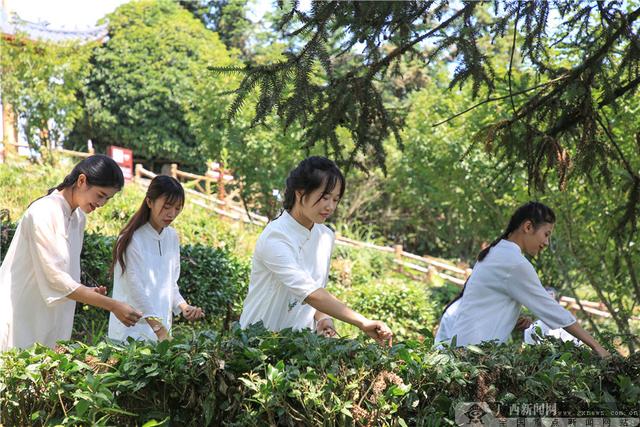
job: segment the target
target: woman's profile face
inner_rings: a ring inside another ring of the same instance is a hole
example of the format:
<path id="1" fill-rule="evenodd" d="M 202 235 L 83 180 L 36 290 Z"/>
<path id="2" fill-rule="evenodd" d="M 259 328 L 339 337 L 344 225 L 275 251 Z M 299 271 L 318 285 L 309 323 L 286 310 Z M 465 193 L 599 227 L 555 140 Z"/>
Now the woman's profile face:
<path id="1" fill-rule="evenodd" d="M 543 249 L 549 245 L 552 232 L 554 228 L 554 223 L 543 223 L 536 228 L 532 225 L 525 227 L 524 252 L 533 257 L 537 256 Z"/>
<path id="2" fill-rule="evenodd" d="M 74 194 L 74 200 L 78 207 L 87 214 L 91 213 L 96 209 L 105 205 L 120 189 L 115 187 L 106 187 L 88 184 L 85 174 L 81 174 L 78 179 L 77 184 L 77 190 Z"/>

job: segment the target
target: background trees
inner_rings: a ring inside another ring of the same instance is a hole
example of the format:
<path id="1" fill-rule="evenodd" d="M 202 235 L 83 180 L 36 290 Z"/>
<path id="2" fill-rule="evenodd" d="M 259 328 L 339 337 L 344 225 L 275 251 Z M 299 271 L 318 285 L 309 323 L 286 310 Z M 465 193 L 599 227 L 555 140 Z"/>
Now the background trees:
<path id="1" fill-rule="evenodd" d="M 203 171 L 206 159 L 221 160 L 233 170 L 242 199 L 253 209 L 273 217 L 280 210 L 272 191 L 283 189 L 286 174 L 306 154 L 325 154 L 338 160 L 347 172 L 348 189 L 335 221 L 344 233 L 402 245 L 408 250 L 472 263 L 483 242 L 491 241 L 500 233 L 515 207 L 531 198 L 547 202 L 559 213 L 552 250 L 537 262 L 544 282 L 567 294 L 604 301 L 612 314 L 612 329 L 624 335 L 630 346 L 637 345 L 637 323 L 630 321 L 640 299 L 637 216 L 640 191 L 638 2 L 467 2 L 452 7 L 442 2 L 314 2 L 308 11 L 295 2 L 284 2 L 264 19 L 262 26 L 248 25 L 246 0 L 177 2 L 151 0 L 124 5 L 109 17 L 109 39 L 72 56 L 81 66 L 38 67 L 38 76 L 53 75 L 48 70 L 77 70 L 52 89 L 56 79 L 36 77 L 35 70 L 17 65 L 2 83 L 16 80 L 15 103 L 38 117 L 58 114 L 61 139 L 83 146 L 90 137 L 101 151 L 109 143 L 133 148 L 136 158 L 157 169 L 164 162 L 179 162 L 183 170 Z M 36 92 L 17 89 L 48 81 Z M 20 64 L 19 54 L 11 61 Z"/>
<path id="2" fill-rule="evenodd" d="M 628 193 L 626 211 L 619 218 L 621 226 L 630 221 L 635 229 L 637 203 L 640 198 L 640 176 L 611 132 L 607 111 L 634 94 L 640 82 L 640 41 L 638 37 L 640 8 L 637 2 L 519 1 L 485 2 L 465 2 L 453 8 L 448 2 L 428 1 L 389 2 L 313 2 L 307 11 L 297 2 L 280 3 L 284 12 L 278 25 L 288 37 L 299 37 L 302 41 L 291 46 L 280 61 L 247 68 L 234 105 L 239 105 L 255 88 L 260 93 L 256 114 L 258 122 L 276 111 L 285 126 L 300 123 L 309 146 L 319 143 L 329 144 L 334 155 L 348 164 L 358 163 L 357 154 L 375 155 L 376 163 L 384 169 L 386 141 L 392 134 L 400 141 L 402 114 L 385 103 L 379 82 L 390 77 L 407 56 L 421 58 L 424 66 L 448 60 L 453 69 L 449 81 L 450 88 L 471 84 L 471 98 L 459 111 L 463 110 L 479 97 L 481 104 L 500 102 L 509 108 L 499 120 L 488 121 L 478 139 L 500 154 L 503 162 L 525 164 L 529 186 L 541 190 L 552 176 L 563 188 L 572 177 L 602 174 L 607 185 L 613 169 L 621 166 L 632 183 Z M 334 66 L 341 55 L 355 50 L 363 52 L 347 67 Z M 339 128 L 347 128 L 354 144 L 344 144 L 336 134 Z M 326 79 L 312 80 L 316 64 Z M 519 65 L 522 75 L 516 82 L 513 72 Z"/>
<path id="3" fill-rule="evenodd" d="M 231 77 L 213 77 L 208 70 L 209 66 L 229 65 L 236 63 L 216 33 L 208 30 L 188 12 L 171 0 L 137 2 L 126 4 L 109 16 L 109 39 L 94 51 L 91 60 L 91 71 L 83 88 L 85 115 L 73 133 L 73 139 L 81 144 L 90 137 L 100 150 L 111 144 L 132 148 L 137 158 L 146 160 L 152 168 L 154 163 L 175 161 L 192 169 L 205 167 L 204 160 L 209 157 L 213 146 L 219 144 L 224 131 L 222 123 L 226 104 L 223 92 L 230 89 Z"/>
<path id="4" fill-rule="evenodd" d="M 4 101 L 11 104 L 20 123 L 20 130 L 32 148 L 47 147 L 52 143 L 57 144 L 65 140 L 77 120 L 83 113 L 83 106 L 78 94 L 89 71 L 88 62 L 94 43 L 83 44 L 70 42 L 58 43 L 29 40 L 25 34 L 17 34 L 16 37 L 0 37 L 0 68 L 1 72 L 0 85 L 0 92 Z"/>

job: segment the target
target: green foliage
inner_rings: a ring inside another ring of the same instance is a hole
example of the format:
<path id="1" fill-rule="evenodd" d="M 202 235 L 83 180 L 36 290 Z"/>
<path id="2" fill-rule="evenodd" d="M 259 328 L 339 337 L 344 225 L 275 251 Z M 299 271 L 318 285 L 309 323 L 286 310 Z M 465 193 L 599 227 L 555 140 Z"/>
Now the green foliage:
<path id="1" fill-rule="evenodd" d="M 488 401 L 505 406 L 516 403 L 563 402 L 569 410 L 627 411 L 636 409 L 640 377 L 640 360 L 637 353 L 625 359 L 616 358 L 608 362 L 599 361 L 587 350 L 552 342 L 530 347 L 486 345 L 472 349 L 435 351 L 416 341 L 406 341 L 386 350 L 372 344 L 343 339 L 328 339 L 303 332 L 270 333 L 257 326 L 245 331 L 235 330 L 225 338 L 210 332 L 177 337 L 174 341 L 151 345 L 133 343 L 123 346 L 105 342 L 93 347 L 71 342 L 55 351 L 39 346 L 23 351 L 14 350 L 0 355 L 0 418 L 8 425 L 140 425 L 151 422 L 198 426 L 207 425 L 421 425 L 437 419 L 447 423 L 453 422 L 455 404 L 471 401 Z"/>
<path id="2" fill-rule="evenodd" d="M 60 183 L 78 160 L 61 156 L 54 156 L 55 166 L 47 165 L 34 165 L 28 162 L 13 162 L 0 166 L 0 185 L 4 188 L 0 193 L 0 207 L 8 209 L 11 220 L 16 223 L 32 201 L 46 194 L 48 189 Z M 199 243 L 234 251 L 242 259 L 250 256 L 257 234 L 255 228 L 234 223 L 227 223 L 217 215 L 189 202 L 190 196 L 187 196 L 187 202 L 183 211 L 173 225 L 177 229 L 182 244 Z M 105 205 L 87 217 L 87 231 L 109 236 L 117 236 L 140 205 L 144 197 L 144 190 L 134 184 L 128 185 Z"/>
<path id="3" fill-rule="evenodd" d="M 334 250 L 329 280 L 328 290 L 337 297 L 348 304 L 351 308 L 368 317 L 382 320 L 391 328 L 396 339 L 402 340 L 411 339 L 423 340 L 432 338 L 434 328 L 444 307 L 455 294 L 443 286 L 438 286 L 429 278 L 412 280 L 397 272 L 391 255 L 368 249 L 356 249 L 338 245 Z M 361 332 L 353 326 L 336 320 L 338 334 L 342 336 L 357 337 Z"/>
<path id="4" fill-rule="evenodd" d="M 109 16 L 109 40 L 93 51 L 92 62 L 93 66 L 85 88 L 85 119 L 76 128 L 73 137 L 77 144 L 83 144 L 90 137 L 100 151 L 110 144 L 131 148 L 137 158 L 144 159 L 152 167 L 155 162 L 178 162 L 192 169 L 201 169 L 205 166 L 203 159 L 210 157 L 211 148 L 221 143 L 223 130 L 222 119 L 225 103 L 221 94 L 231 82 L 230 78 L 212 78 L 206 67 L 232 65 L 234 61 L 216 33 L 206 29 L 203 24 L 171 0 L 131 2 L 122 6 Z"/>
<path id="5" fill-rule="evenodd" d="M 302 133 L 294 128 L 284 133 L 275 122 L 268 127 L 261 126 L 253 128 L 249 127 L 250 119 L 246 113 L 235 121 L 234 127 L 230 128 L 225 138 L 224 147 L 229 159 L 228 163 L 232 168 L 240 184 L 241 195 L 248 204 L 258 211 L 272 218 L 276 216 L 281 208 L 281 204 L 273 195 L 274 188 L 284 194 L 284 184 L 287 174 L 304 158 L 299 151 L 302 145 Z"/>
<path id="6" fill-rule="evenodd" d="M 369 318 L 379 319 L 385 322 L 394 333 L 395 339 L 422 339 L 433 336 L 432 327 L 438 322 L 440 313 L 433 306 L 429 300 L 430 294 L 421 282 L 411 282 L 405 279 L 395 278 L 396 279 L 385 278 L 383 279 L 372 279 L 365 285 L 344 289 L 332 286 L 330 290 L 342 300 L 347 302 L 351 308 Z M 340 322 L 337 329 L 341 336 L 357 336 L 359 332 L 356 327 Z"/>
<path id="7" fill-rule="evenodd" d="M 216 325 L 223 330 L 227 331 L 232 321 L 238 320 L 247 291 L 249 279 L 250 267 L 248 263 L 239 261 L 227 251 L 202 245 L 189 245 L 181 247 L 181 277 L 179 284 L 182 295 L 190 302 L 202 308 L 208 317 L 208 323 Z"/>
<path id="8" fill-rule="evenodd" d="M 392 256 L 374 250 L 354 248 L 336 245 L 333 254 L 332 269 L 330 273 L 330 278 L 337 283 L 346 288 L 353 286 L 365 285 L 371 280 L 379 279 L 385 276 L 388 271 L 393 270 L 393 263 Z"/>
<path id="9" fill-rule="evenodd" d="M 29 204 L 36 199 L 46 194 L 47 190 L 62 181 L 56 178 L 63 177 L 58 168 L 45 164 L 40 167 L 36 167 L 28 162 L 20 162 L 18 163 L 0 165 L 0 184 L 3 188 L 0 192 L 0 208 L 4 209 L 8 209 L 11 221 L 16 222 L 24 212 Z"/>
<path id="10" fill-rule="evenodd" d="M 493 8 L 479 1 L 452 5 L 447 2 L 374 2 L 363 7 L 359 2 L 317 2 L 306 8 L 296 1 L 279 3 L 281 11 L 277 29 L 298 41 L 287 46 L 282 59 L 259 65 L 249 64 L 230 110 L 232 116 L 257 89 L 255 120 L 262 122 L 273 112 L 278 114 L 286 127 L 297 121 L 305 131 L 308 144 L 324 143 L 330 145 L 336 157 L 354 162 L 357 154 L 373 156 L 380 167 L 385 168 L 386 150 L 391 135 L 399 140 L 401 112 L 384 102 L 379 82 L 398 72 L 399 64 L 407 58 L 418 58 L 426 65 L 448 62 L 454 70 L 448 78 L 450 89 L 471 82 L 471 101 L 480 96 L 486 99 L 477 105 L 494 102 L 509 109 L 506 119 L 495 117 L 486 125 L 484 139 L 505 149 L 508 164 L 525 163 L 531 186 L 542 189 L 550 172 L 556 170 L 564 183 L 573 162 L 582 175 L 598 168 L 608 174 L 609 168 L 622 162 L 629 177 L 639 182 L 639 177 L 611 138 L 605 110 L 635 92 L 640 83 L 635 35 L 640 19 L 640 8 L 635 4 L 570 1 L 566 2 L 523 2 L 512 0 L 494 3 Z M 337 129 L 347 128 L 353 140 L 353 148 L 338 143 Z M 526 78 L 520 87 L 516 82 L 512 71 L 521 64 Z M 361 51 L 348 66 L 340 67 L 342 55 Z M 325 82 L 316 84 L 311 78 L 316 65 Z M 237 67 L 226 71 L 241 71 Z"/>
<path id="11" fill-rule="evenodd" d="M 238 49 L 246 56 L 250 47 L 249 40 L 252 34 L 253 25 L 247 16 L 249 0 L 178 0 L 180 5 L 194 14 L 194 16 L 201 20 L 206 27 L 219 34 L 222 42 L 226 45 L 228 49 Z"/>
<path id="12" fill-rule="evenodd" d="M 89 57 L 95 42 L 85 44 L 75 43 L 52 43 L 28 40 L 23 34 L 19 34 L 14 38 L 3 36 L 0 42 L 0 67 L 2 74 L 0 81 L 0 90 L 4 101 L 12 106 L 28 142 L 32 148 L 49 147 L 50 143 L 57 146 L 64 141 L 76 122 L 82 115 L 82 101 L 78 95 L 90 70 Z"/>

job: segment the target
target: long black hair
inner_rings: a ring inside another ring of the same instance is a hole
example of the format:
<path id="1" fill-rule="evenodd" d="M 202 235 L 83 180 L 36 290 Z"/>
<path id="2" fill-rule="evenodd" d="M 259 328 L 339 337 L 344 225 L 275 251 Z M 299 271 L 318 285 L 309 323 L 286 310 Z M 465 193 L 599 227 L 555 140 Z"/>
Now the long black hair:
<path id="1" fill-rule="evenodd" d="M 100 154 L 95 154 L 79 162 L 65 178 L 62 182 L 55 187 L 49 189 L 47 194 L 51 194 L 55 190 L 61 191 L 66 188 L 72 187 L 77 182 L 79 175 L 84 174 L 89 185 L 94 186 L 117 188 L 119 191 L 124 185 L 124 179 L 122 171 L 116 162 L 108 156 Z"/>
<path id="2" fill-rule="evenodd" d="M 314 202 L 314 205 L 318 203 L 322 197 L 332 192 L 337 184 L 340 184 L 340 192 L 339 197 L 342 198 L 345 191 L 346 181 L 341 171 L 333 161 L 325 157 L 319 156 L 311 156 L 300 162 L 297 167 L 292 170 L 286 180 L 286 186 L 283 204 L 283 209 L 289 212 L 293 209 L 296 201 L 296 191 L 302 191 L 302 198 L 324 185 L 323 191 L 319 199 Z"/>
<path id="3" fill-rule="evenodd" d="M 151 214 L 151 210 L 147 204 L 147 200 L 153 202 L 162 196 L 166 196 L 166 203 L 170 204 L 179 203 L 183 206 L 185 201 L 185 193 L 181 184 L 174 177 L 163 175 L 158 175 L 152 179 L 146 193 L 144 200 L 139 208 L 120 233 L 113 250 L 111 270 L 110 271 L 112 275 L 116 264 L 119 263 L 122 269 L 122 275 L 126 270 L 125 254 L 127 248 L 130 243 L 134 233 L 138 229 L 148 222 Z"/>
<path id="4" fill-rule="evenodd" d="M 487 247 L 481 250 L 477 257 L 477 262 L 483 261 L 493 247 L 499 243 L 502 239 L 507 239 L 509 235 L 515 231 L 526 221 L 531 221 L 535 229 L 546 223 L 554 224 L 556 220 L 555 214 L 551 208 L 539 202 L 530 201 L 517 209 L 510 219 L 505 231 Z M 467 278 L 460 293 L 447 305 L 443 311 L 443 315 L 448 308 L 463 296 L 468 279 Z"/>

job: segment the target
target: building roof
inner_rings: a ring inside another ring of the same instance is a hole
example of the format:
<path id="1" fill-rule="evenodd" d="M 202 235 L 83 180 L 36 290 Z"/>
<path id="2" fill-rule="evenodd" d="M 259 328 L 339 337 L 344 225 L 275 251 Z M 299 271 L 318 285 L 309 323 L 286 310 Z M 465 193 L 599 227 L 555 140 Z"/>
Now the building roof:
<path id="1" fill-rule="evenodd" d="M 50 42 L 58 42 L 73 41 L 88 42 L 103 39 L 107 34 L 107 24 L 79 30 L 70 30 L 62 28 L 51 28 L 49 22 L 31 22 L 20 18 L 17 14 L 13 13 L 11 17 L 8 17 L 4 10 L 0 9 L 0 30 L 3 35 L 7 35 L 14 36 L 18 34 L 24 34 L 29 39 Z"/>

